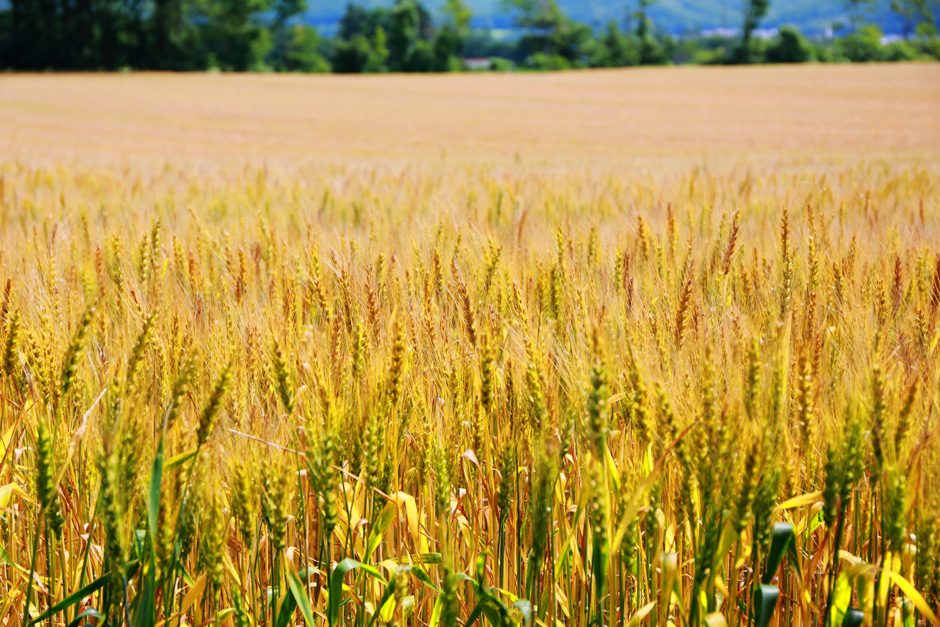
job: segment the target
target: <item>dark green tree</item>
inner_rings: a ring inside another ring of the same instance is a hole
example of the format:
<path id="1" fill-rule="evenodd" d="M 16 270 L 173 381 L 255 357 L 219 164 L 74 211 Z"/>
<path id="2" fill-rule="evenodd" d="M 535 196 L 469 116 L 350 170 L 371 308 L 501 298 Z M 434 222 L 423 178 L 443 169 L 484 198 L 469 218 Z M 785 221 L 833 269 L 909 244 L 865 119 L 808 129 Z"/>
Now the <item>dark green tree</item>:
<path id="1" fill-rule="evenodd" d="M 336 42 L 332 62 L 332 67 L 335 72 L 347 74 L 364 72 L 372 54 L 372 49 L 368 38 L 362 34 L 358 34 L 350 39 L 340 39 Z"/>
<path id="2" fill-rule="evenodd" d="M 301 72 L 324 73 L 332 71 L 330 64 L 321 52 L 323 45 L 323 40 L 316 28 L 301 24 L 293 24 L 287 27 L 286 32 L 289 38 L 285 50 L 283 59 L 279 61 L 278 68 L 287 71 Z"/>
<path id="3" fill-rule="evenodd" d="M 524 56 L 530 60 L 525 64 L 534 69 L 565 69 L 569 67 L 587 66 L 595 51 L 596 43 L 589 27 L 585 24 L 572 20 L 563 13 L 555 0 L 507 0 L 506 5 L 516 12 L 515 23 L 520 27 L 526 29 L 526 33 L 520 40 L 519 46 Z"/>
<path id="4" fill-rule="evenodd" d="M 366 72 L 374 73 L 387 71 L 387 65 L 390 54 L 389 48 L 387 46 L 387 38 L 385 30 L 382 26 L 378 26 L 370 42 L 370 54 L 365 65 L 364 70 Z"/>
<path id="5" fill-rule="evenodd" d="M 470 23 L 472 13 L 463 0 L 447 0 L 443 8 L 445 19 L 443 26 L 436 34 L 433 39 L 431 70 L 440 72 L 460 69 L 460 61 L 466 41 L 471 32 Z"/>
<path id="6" fill-rule="evenodd" d="M 750 63 L 754 61 L 753 56 L 752 37 L 753 33 L 758 27 L 762 18 L 766 15 L 770 7 L 770 0 L 746 0 L 744 7 L 744 16 L 742 28 L 742 38 L 737 60 L 742 63 Z"/>
<path id="7" fill-rule="evenodd" d="M 933 10 L 930 0 L 892 0 L 891 9 L 901 18 L 904 37 L 906 39 L 915 34 L 922 36 L 925 32 L 929 35 L 931 33 L 936 34 L 937 29 Z"/>
<path id="8" fill-rule="evenodd" d="M 658 0 L 638 0 L 637 9 L 634 14 L 636 25 L 635 35 L 637 40 L 639 63 L 643 65 L 662 65 L 668 60 L 662 45 L 656 38 L 653 32 L 652 22 L 648 14 L 648 7 Z"/>
<path id="9" fill-rule="evenodd" d="M 383 8 L 372 10 L 367 9 L 357 4 L 349 3 L 341 19 L 339 25 L 338 38 L 345 40 L 351 40 L 358 35 L 363 35 L 368 38 L 373 36 L 379 26 L 386 26 L 388 22 L 388 10 Z"/>
<path id="10" fill-rule="evenodd" d="M 638 49 L 629 35 L 621 31 L 616 21 L 612 20 L 608 22 L 605 33 L 600 37 L 592 62 L 592 67 L 614 67 L 633 66 L 639 63 Z"/>
<path id="11" fill-rule="evenodd" d="M 68 69 L 94 68 L 102 65 L 97 45 L 96 18 L 95 4 L 91 0 L 74 0 L 62 3 L 62 23 L 61 40 L 58 45 L 61 51 L 68 51 L 56 65 Z"/>
<path id="12" fill-rule="evenodd" d="M 783 26 L 768 47 L 765 54 L 766 61 L 773 63 L 802 63 L 814 60 L 813 48 L 803 35 L 795 28 L 790 26 Z"/>
<path id="13" fill-rule="evenodd" d="M 390 13 L 387 45 L 389 53 L 388 62 L 388 68 L 392 71 L 408 71 L 420 36 L 420 17 L 417 3 L 412 0 L 405 0 L 395 5 Z"/>
<path id="14" fill-rule="evenodd" d="M 840 55 L 851 62 L 869 62 L 882 60 L 882 49 L 881 40 L 883 33 L 879 27 L 873 24 L 867 24 L 836 41 L 836 48 Z"/>
<path id="15" fill-rule="evenodd" d="M 848 13 L 853 32 L 857 32 L 865 20 L 865 16 L 875 7 L 875 0 L 843 0 L 844 5 Z"/>
<path id="16" fill-rule="evenodd" d="M 188 3 L 183 0 L 154 0 L 148 28 L 148 37 L 149 43 L 147 67 L 164 70 L 181 70 L 193 68 L 196 54 L 194 50 L 198 37 L 195 32 L 188 14 L 189 8 Z"/>
<path id="17" fill-rule="evenodd" d="M 10 0 L 10 25 L 12 30 L 10 40 L 10 65 L 21 69 L 39 70 L 58 66 L 56 55 L 61 22 L 57 4 L 54 0 Z"/>
<path id="18" fill-rule="evenodd" d="M 270 0 L 203 0 L 197 20 L 204 24 L 202 36 L 208 55 L 207 62 L 224 70 L 245 71 L 262 67 L 266 56 L 272 46 L 270 34 L 265 22 L 266 14 L 274 8 L 274 2 Z"/>
<path id="19" fill-rule="evenodd" d="M 289 59 L 299 57 L 292 51 L 299 46 L 306 49 L 300 53 L 300 57 L 310 53 L 316 53 L 315 48 L 321 44 L 318 33 L 307 26 L 294 23 L 295 18 L 305 10 L 307 5 L 306 0 L 275 0 L 273 8 L 274 18 L 268 28 L 271 36 L 272 46 L 266 60 L 266 64 L 276 70 L 285 70 L 294 71 L 298 69 Z M 312 51 L 309 46 L 315 47 Z"/>

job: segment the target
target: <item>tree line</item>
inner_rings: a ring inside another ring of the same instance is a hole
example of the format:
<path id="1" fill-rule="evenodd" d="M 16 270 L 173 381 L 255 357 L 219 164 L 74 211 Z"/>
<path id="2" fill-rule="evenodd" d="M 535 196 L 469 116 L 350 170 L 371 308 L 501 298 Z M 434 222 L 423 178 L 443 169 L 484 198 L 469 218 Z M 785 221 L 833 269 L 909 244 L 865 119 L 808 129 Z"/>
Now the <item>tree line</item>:
<path id="1" fill-rule="evenodd" d="M 849 18 L 837 37 L 810 41 L 794 27 L 783 27 L 770 39 L 755 37 L 772 0 L 743 0 L 739 34 L 677 37 L 656 29 L 648 10 L 656 0 L 633 0 L 623 24 L 613 20 L 603 27 L 592 26 L 566 16 L 555 0 L 503 0 L 505 8 L 513 14 L 519 37 L 497 39 L 489 31 L 471 28 L 472 14 L 464 0 L 447 0 L 436 15 L 418 0 L 398 0 L 386 7 L 368 8 L 350 2 L 333 37 L 325 37 L 302 19 L 307 0 L 8 0 L 5 7 L 0 1 L 0 68 L 19 70 L 115 70 L 119 69 L 330 72 L 346 73 L 459 71 L 468 69 L 467 58 L 483 58 L 488 69 L 556 70 L 591 67 L 617 67 L 641 65 L 868 61 L 885 61 L 940 57 L 935 0 L 892 0 L 892 7 L 905 25 L 905 39 L 885 44 L 879 26 L 867 22 L 867 11 L 875 0 L 844 0 Z"/>

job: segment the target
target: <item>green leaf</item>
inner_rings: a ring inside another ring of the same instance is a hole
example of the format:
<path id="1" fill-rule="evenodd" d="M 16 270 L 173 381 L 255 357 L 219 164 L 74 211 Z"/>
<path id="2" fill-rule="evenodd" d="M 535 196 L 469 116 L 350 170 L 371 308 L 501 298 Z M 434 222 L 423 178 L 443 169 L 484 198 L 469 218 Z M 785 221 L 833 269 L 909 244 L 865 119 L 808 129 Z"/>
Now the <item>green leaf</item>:
<path id="1" fill-rule="evenodd" d="M 770 584 L 781 563 L 789 545 L 794 537 L 793 525 L 789 523 L 775 523 L 773 529 L 772 540 L 767 563 L 767 566 L 763 576 L 763 584 Z"/>
<path id="2" fill-rule="evenodd" d="M 150 539 L 150 553 L 143 585 L 137 598 L 134 623 L 135 627 L 149 627 L 153 623 L 156 607 L 156 543 L 164 460 L 164 440 L 161 432 L 154 458 L 152 469 L 148 498 L 148 532 Z"/>
<path id="3" fill-rule="evenodd" d="M 779 595 L 779 590 L 776 586 L 763 584 L 755 590 L 755 625 L 758 627 L 767 627 L 771 621 Z"/>
<path id="4" fill-rule="evenodd" d="M 483 598 L 479 598 L 476 604 L 473 609 L 468 616 L 464 624 L 464 627 L 472 627 L 472 626 L 483 612 L 484 605 L 487 599 Z"/>
<path id="5" fill-rule="evenodd" d="M 800 558 L 796 541 L 790 541 L 787 551 L 787 555 L 789 560 L 787 565 L 789 570 L 792 570 L 796 575 L 798 580 L 803 578 L 802 571 L 800 564 Z"/>
<path id="6" fill-rule="evenodd" d="M 425 570 L 417 566 L 403 566 L 402 569 L 404 569 L 417 579 L 436 592 L 440 592 L 440 590 L 431 579 Z"/>
<path id="7" fill-rule="evenodd" d="M 385 605 L 393 595 L 395 591 L 395 587 L 390 583 L 386 588 L 380 600 L 375 607 L 375 611 L 367 624 L 367 627 L 371 627 L 378 618 Z"/>
<path id="8" fill-rule="evenodd" d="M 704 616 L 705 625 L 708 627 L 728 627 L 727 620 L 721 612 L 713 612 Z"/>
<path id="9" fill-rule="evenodd" d="M 842 622 L 842 627 L 862 627 L 865 616 L 861 610 L 855 609 L 848 609 Z"/>
<path id="10" fill-rule="evenodd" d="M 148 525 L 150 536 L 154 540 L 157 536 L 157 528 L 159 516 L 160 497 L 161 493 L 164 461 L 164 441 L 161 433 L 152 467 L 148 503 Z M 155 552 L 155 542 L 151 541 L 152 552 Z"/>
<path id="11" fill-rule="evenodd" d="M 436 592 L 440 593 L 440 590 L 433 582 L 425 571 L 417 566 L 408 565 L 398 566 L 395 572 L 397 576 L 410 574 Z M 371 627 L 377 619 L 382 609 L 388 601 L 395 591 L 390 582 L 389 582 L 382 597 L 376 607 L 375 612 L 367 624 L 367 627 Z"/>
<path id="12" fill-rule="evenodd" d="M 922 595 L 900 574 L 889 569 L 883 571 L 901 590 L 912 602 L 917 609 L 930 621 L 936 625 L 940 625 L 940 620 Z"/>
<path id="13" fill-rule="evenodd" d="M 528 600 L 520 599 L 513 603 L 513 607 L 519 610 L 522 614 L 525 626 L 527 627 L 531 627 L 533 614 L 531 604 Z"/>
<path id="14" fill-rule="evenodd" d="M 346 574 L 353 570 L 360 569 L 376 578 L 383 583 L 387 583 L 381 575 L 379 571 L 373 567 L 354 560 L 350 558 L 346 558 L 339 563 L 333 571 L 329 585 L 328 613 L 327 614 L 328 622 L 331 627 L 337 624 L 339 617 L 342 600 L 343 586 L 343 582 Z"/>
<path id="15" fill-rule="evenodd" d="M 44 613 L 30 622 L 29 625 L 34 625 L 44 620 L 57 614 L 65 609 L 77 604 L 81 601 L 106 585 L 111 577 L 110 572 L 72 594 L 62 601 L 50 608 Z"/>
<path id="16" fill-rule="evenodd" d="M 151 559 L 147 568 L 144 580 L 144 584 L 138 596 L 138 600 L 136 606 L 134 623 L 135 627 L 149 627 L 153 625 L 155 613 L 155 598 L 156 588 L 155 579 L 156 567 L 154 561 Z"/>
<path id="17" fill-rule="evenodd" d="M 605 533 L 594 533 L 592 536 L 592 569 L 598 597 L 603 597 L 606 590 L 607 584 L 608 567 L 610 562 L 609 546 Z"/>
<path id="18" fill-rule="evenodd" d="M 405 565 L 397 568 L 394 575 L 397 576 L 409 574 L 414 576 L 437 592 L 441 591 L 435 586 L 425 571 L 418 566 Z M 375 612 L 366 626 L 369 627 L 375 622 L 383 608 L 395 591 L 390 581 L 385 590 L 382 597 L 376 607 Z"/>
<path id="19" fill-rule="evenodd" d="M 495 627 L 504 627 L 508 622 L 508 609 L 502 604 L 495 606 L 489 603 L 481 607 L 489 623 Z"/>
<path id="20" fill-rule="evenodd" d="M 398 505 L 394 502 L 389 502 L 383 509 L 373 524 L 372 529 L 368 537 L 363 558 L 364 563 L 370 561 L 372 555 L 381 542 L 383 536 L 397 515 L 398 511 Z"/>
<path id="21" fill-rule="evenodd" d="M 442 595 L 437 595 L 434 606 L 432 608 L 432 612 L 428 627 L 438 627 L 440 619 L 440 615 L 442 610 Z"/>
<path id="22" fill-rule="evenodd" d="M 637 627 L 655 607 L 658 601 L 653 601 L 642 607 L 632 616 L 627 624 L 627 627 Z"/>
<path id="23" fill-rule="evenodd" d="M 915 613 L 912 602 L 908 599 L 901 599 L 900 608 L 903 621 L 903 627 L 916 627 L 916 622 Z"/>
<path id="24" fill-rule="evenodd" d="M 312 611 L 304 584 L 292 570 L 286 569 L 289 588 L 303 616 L 306 623 L 309 627 L 313 627 L 314 623 Z"/>
<path id="25" fill-rule="evenodd" d="M 850 580 L 846 573 L 842 571 L 837 579 L 834 588 L 831 593 L 831 607 L 829 625 L 831 627 L 838 627 L 843 624 L 845 618 L 851 601 L 852 593 L 852 589 Z"/>
<path id="26" fill-rule="evenodd" d="M 431 565 L 437 565 L 442 563 L 442 557 L 441 553 L 421 553 L 410 555 L 407 559 L 416 564 Z M 398 561 L 405 561 L 404 558 Z"/>
<path id="27" fill-rule="evenodd" d="M 477 603 L 467 618 L 464 627 L 470 627 L 482 615 L 494 626 L 501 627 L 506 623 L 509 615 L 509 609 L 493 592 L 499 592 L 498 588 L 486 588 L 485 583 L 485 562 L 487 553 L 485 552 L 476 559 L 476 579 L 474 580 L 462 573 L 454 577 L 459 581 L 469 581 L 477 597 Z"/>
<path id="28" fill-rule="evenodd" d="M 297 601 L 292 593 L 285 593 L 279 604 L 280 608 L 277 615 L 277 619 L 275 623 L 275 627 L 287 627 L 290 623 L 297 605 Z"/>
<path id="29" fill-rule="evenodd" d="M 183 464 L 193 458 L 197 454 L 197 449 L 194 448 L 177 455 L 169 459 L 166 463 L 166 468 L 171 469 Z"/>
<path id="30" fill-rule="evenodd" d="M 82 621 L 86 618 L 93 618 L 103 623 L 105 618 L 96 608 L 90 607 L 80 613 L 67 627 L 78 627 L 83 624 Z"/>
<path id="31" fill-rule="evenodd" d="M 21 566 L 15 563 L 9 555 L 4 549 L 2 545 L 0 545 L 0 562 L 4 563 L 13 568 L 22 572 L 27 572 L 27 570 Z"/>

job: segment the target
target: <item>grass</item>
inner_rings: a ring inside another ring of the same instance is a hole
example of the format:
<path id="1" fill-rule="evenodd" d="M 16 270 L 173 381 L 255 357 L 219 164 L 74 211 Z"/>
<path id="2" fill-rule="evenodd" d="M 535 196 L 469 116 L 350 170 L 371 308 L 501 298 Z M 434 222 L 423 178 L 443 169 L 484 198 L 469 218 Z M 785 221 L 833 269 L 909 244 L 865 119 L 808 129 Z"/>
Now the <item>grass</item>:
<path id="1" fill-rule="evenodd" d="M 501 160 L 418 160 L 408 168 L 357 158 L 353 146 L 330 166 L 230 165 L 239 152 L 205 157 L 199 177 L 184 157 L 155 167 L 144 153 L 122 166 L 63 137 L 73 161 L 36 143 L 18 143 L 23 159 L 0 162 L 0 350 L 0 624 L 385 625 L 918 625 L 937 621 L 940 370 L 940 221 L 937 168 L 903 138 L 888 147 L 906 156 L 897 160 L 810 156 L 816 144 L 801 147 L 803 163 L 706 168 L 686 160 L 649 174 L 617 170 L 618 157 L 564 155 L 537 167 Z"/>

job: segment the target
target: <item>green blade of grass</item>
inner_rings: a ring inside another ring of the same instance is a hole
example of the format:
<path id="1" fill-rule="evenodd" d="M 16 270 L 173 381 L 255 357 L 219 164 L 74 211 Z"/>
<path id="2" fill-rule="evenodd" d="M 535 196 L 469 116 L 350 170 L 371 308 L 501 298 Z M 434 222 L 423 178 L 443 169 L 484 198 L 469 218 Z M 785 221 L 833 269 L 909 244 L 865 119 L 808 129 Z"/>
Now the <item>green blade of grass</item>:
<path id="1" fill-rule="evenodd" d="M 314 623 L 313 615 L 308 596 L 303 583 L 295 573 L 291 570 L 287 568 L 287 577 L 289 588 L 306 623 L 309 627 L 313 627 Z"/>
<path id="2" fill-rule="evenodd" d="M 51 607 L 45 612 L 30 622 L 29 625 L 34 625 L 57 614 L 62 611 L 80 602 L 84 599 L 105 586 L 111 577 L 110 572 L 70 595 L 62 601 Z"/>

